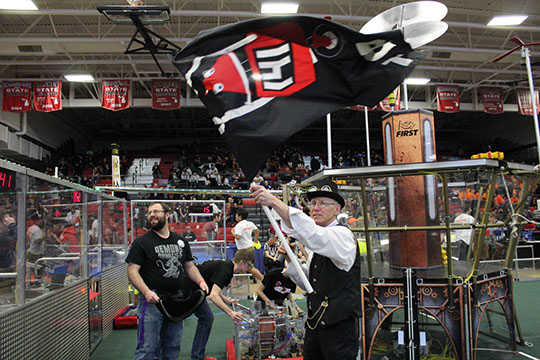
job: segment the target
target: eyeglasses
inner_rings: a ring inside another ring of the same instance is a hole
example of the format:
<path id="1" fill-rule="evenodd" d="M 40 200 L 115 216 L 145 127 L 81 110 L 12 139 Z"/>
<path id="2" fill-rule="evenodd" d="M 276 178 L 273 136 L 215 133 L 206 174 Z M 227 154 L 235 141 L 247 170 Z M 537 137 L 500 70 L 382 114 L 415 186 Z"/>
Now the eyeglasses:
<path id="1" fill-rule="evenodd" d="M 337 202 L 325 201 L 321 201 L 317 202 L 311 202 L 307 205 L 310 209 L 314 209 L 318 204 L 319 208 L 324 208 L 330 205 L 335 205 L 339 204 Z"/>
<path id="2" fill-rule="evenodd" d="M 148 216 L 154 214 L 162 213 L 163 211 L 163 213 L 166 211 L 162 210 L 152 210 L 148 211 L 146 215 Z"/>
<path id="3" fill-rule="evenodd" d="M 244 262 L 248 265 L 248 269 L 252 269 L 254 265 L 252 265 L 254 264 L 248 261 L 246 261 Z"/>

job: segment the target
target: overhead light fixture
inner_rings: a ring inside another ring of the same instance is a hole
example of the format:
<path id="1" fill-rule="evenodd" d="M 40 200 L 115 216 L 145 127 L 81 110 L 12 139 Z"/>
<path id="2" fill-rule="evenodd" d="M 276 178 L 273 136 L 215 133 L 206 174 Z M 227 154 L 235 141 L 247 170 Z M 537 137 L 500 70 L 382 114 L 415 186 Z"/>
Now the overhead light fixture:
<path id="1" fill-rule="evenodd" d="M 526 15 L 510 15 L 506 16 L 496 16 L 486 25 L 491 26 L 498 26 L 513 25 L 517 25 L 521 24 L 524 20 L 528 18 L 528 16 Z"/>
<path id="2" fill-rule="evenodd" d="M 406 78 L 404 82 L 408 85 L 424 85 L 430 82 L 431 79 L 429 78 Z"/>
<path id="3" fill-rule="evenodd" d="M 268 14 L 294 14 L 298 12 L 299 3 L 289 2 L 263 2 L 261 6 L 261 13 Z"/>
<path id="4" fill-rule="evenodd" d="M 93 82 L 94 80 L 93 76 L 89 74 L 69 74 L 71 75 L 66 75 L 64 76 L 68 81 L 73 82 Z"/>
<path id="5" fill-rule="evenodd" d="M 5 10 L 38 10 L 38 8 L 34 3 L 32 0 L 15 0 L 17 1 L 9 0 L 0 0 L 0 9 Z"/>

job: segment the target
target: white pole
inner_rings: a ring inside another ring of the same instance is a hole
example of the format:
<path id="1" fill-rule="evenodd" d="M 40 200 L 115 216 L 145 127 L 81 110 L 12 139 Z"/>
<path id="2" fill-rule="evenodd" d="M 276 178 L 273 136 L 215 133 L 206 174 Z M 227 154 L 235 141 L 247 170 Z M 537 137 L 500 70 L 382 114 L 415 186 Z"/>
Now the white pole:
<path id="1" fill-rule="evenodd" d="M 55 167 L 55 173 L 54 177 L 57 178 L 58 178 L 58 175 L 59 171 L 58 167 Z"/>
<path id="2" fill-rule="evenodd" d="M 364 106 L 365 120 L 366 135 L 367 155 L 367 165 L 370 166 L 371 166 L 370 152 L 370 141 L 369 130 L 368 111 L 367 106 Z"/>
<path id="3" fill-rule="evenodd" d="M 304 285 L 304 289 L 309 293 L 313 293 L 313 289 L 300 265 L 300 264 L 296 256 L 293 252 L 280 228 L 272 215 L 268 206 L 264 205 L 262 207 L 267 217 L 271 223 L 287 253 L 290 259 L 292 264 L 295 268 L 301 279 Z"/>
<path id="4" fill-rule="evenodd" d="M 531 98 L 532 107 L 535 130 L 537 145 L 537 150 L 539 158 L 539 164 L 540 162 L 540 133 L 539 129 L 536 99 L 534 88 L 530 58 L 530 53 L 528 48 L 522 46 L 522 55 L 526 60 L 526 64 L 528 76 L 529 86 Z"/>
<path id="5" fill-rule="evenodd" d="M 328 167 L 331 168 L 332 168 L 332 151 L 331 132 L 331 114 L 327 114 L 327 137 L 328 157 Z"/>
<path id="6" fill-rule="evenodd" d="M 409 109 L 408 108 L 408 97 L 407 84 L 404 80 L 403 84 L 404 94 L 404 102 L 405 110 Z"/>

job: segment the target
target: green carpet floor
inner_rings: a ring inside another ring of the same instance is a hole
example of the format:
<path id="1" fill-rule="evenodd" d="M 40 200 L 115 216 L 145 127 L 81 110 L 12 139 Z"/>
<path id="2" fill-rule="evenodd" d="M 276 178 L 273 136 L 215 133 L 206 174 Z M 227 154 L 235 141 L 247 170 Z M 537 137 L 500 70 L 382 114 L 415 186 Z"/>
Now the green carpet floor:
<path id="1" fill-rule="evenodd" d="M 539 307 L 540 281 L 514 282 L 514 288 L 517 312 L 523 336 L 526 341 L 533 344 L 533 347 L 518 346 L 518 350 L 531 356 L 527 357 L 522 355 L 508 354 L 497 352 L 477 351 L 477 359 L 529 359 L 540 358 L 540 311 Z M 137 340 L 136 329 L 114 330 L 111 335 L 102 341 L 90 357 L 91 360 L 113 360 L 132 359 Z M 215 320 L 206 355 L 222 360 L 226 360 L 225 340 L 232 337 L 233 331 L 233 323 L 229 318 L 212 304 L 211 305 L 215 315 Z M 191 344 L 196 326 L 196 317 L 191 317 L 184 322 L 184 334 L 180 359 L 190 359 Z M 484 337 L 479 342 L 479 347 L 493 349 L 500 348 L 505 350 L 508 346 L 490 338 Z M 501 317 L 496 315 L 492 315 L 493 325 L 499 333 L 507 333 L 506 326 Z M 436 360 L 443 360 L 444 358 L 433 356 L 427 359 Z M 305 300 L 298 302 L 301 307 L 305 309 Z M 400 358 L 388 354 L 388 360 Z M 482 322 L 481 327 L 486 328 L 488 323 Z M 500 307 L 493 309 L 500 312 Z M 247 304 L 246 300 L 241 302 Z"/>

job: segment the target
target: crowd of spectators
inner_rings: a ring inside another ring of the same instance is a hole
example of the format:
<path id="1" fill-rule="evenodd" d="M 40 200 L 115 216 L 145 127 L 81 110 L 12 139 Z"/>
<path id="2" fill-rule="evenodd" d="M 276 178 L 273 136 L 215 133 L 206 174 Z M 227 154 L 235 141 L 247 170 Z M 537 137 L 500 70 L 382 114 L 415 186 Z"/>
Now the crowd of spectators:
<path id="1" fill-rule="evenodd" d="M 282 146 L 275 150 L 268 159 L 255 179 L 246 179 L 237 161 L 232 153 L 218 147 L 203 150 L 195 145 L 188 145 L 176 154 L 164 154 L 162 158 L 173 159 L 171 161 L 147 164 L 152 167 L 152 174 L 153 182 L 151 186 L 182 188 L 229 188 L 244 189 L 248 187 L 248 183 L 254 180 L 269 189 L 275 189 L 292 180 L 300 181 L 314 171 L 310 167 L 314 158 L 321 169 L 327 161 L 327 155 L 293 147 Z M 56 163 L 49 166 L 45 171 L 48 175 L 55 175 L 54 168 L 58 167 L 58 177 L 90 187 L 104 181 L 111 181 L 111 150 L 104 147 L 96 153 L 90 150 L 83 154 L 76 154 L 73 144 L 68 143 L 58 152 L 60 156 Z M 336 152 L 333 156 L 333 168 L 340 168 L 368 166 L 365 153 L 348 150 Z M 121 176 L 125 175 L 132 162 L 133 155 L 123 152 L 121 156 Z M 381 165 L 383 162 L 381 153 L 371 152 L 371 165 Z"/>

